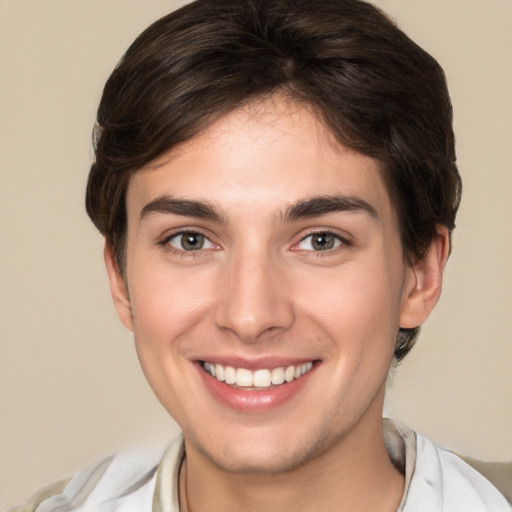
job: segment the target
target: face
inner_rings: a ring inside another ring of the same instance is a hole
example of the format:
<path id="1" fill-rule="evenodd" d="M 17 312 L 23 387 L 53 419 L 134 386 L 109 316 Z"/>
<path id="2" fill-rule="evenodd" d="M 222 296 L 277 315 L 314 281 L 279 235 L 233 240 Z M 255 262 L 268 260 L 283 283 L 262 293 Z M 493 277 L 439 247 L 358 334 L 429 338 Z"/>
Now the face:
<path id="1" fill-rule="evenodd" d="M 385 383 L 400 323 L 410 312 L 410 298 L 416 285 L 414 270 L 405 265 L 396 217 L 378 165 L 374 160 L 339 144 L 307 108 L 275 98 L 229 113 L 193 139 L 132 176 L 127 195 L 128 220 L 126 285 L 110 264 L 111 285 L 121 319 L 134 332 L 138 355 L 148 380 L 158 398 L 184 430 L 188 453 L 194 452 L 230 471 L 281 471 L 299 465 L 344 442 L 361 424 L 380 424 Z"/>

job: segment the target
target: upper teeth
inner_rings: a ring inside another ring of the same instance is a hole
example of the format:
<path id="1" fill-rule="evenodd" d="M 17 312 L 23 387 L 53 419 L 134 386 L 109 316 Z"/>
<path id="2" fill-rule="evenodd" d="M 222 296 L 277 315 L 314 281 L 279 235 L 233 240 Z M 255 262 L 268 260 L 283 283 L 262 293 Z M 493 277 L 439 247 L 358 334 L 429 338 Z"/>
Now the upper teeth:
<path id="1" fill-rule="evenodd" d="M 272 369 L 261 369 L 253 371 L 243 368 L 236 368 L 229 366 L 207 362 L 202 363 L 203 368 L 219 381 L 240 387 L 249 388 L 253 387 L 260 388 L 267 388 L 273 385 L 279 385 L 285 382 L 290 382 L 298 378 L 308 372 L 313 367 L 313 361 L 297 365 L 292 365 L 285 367 L 280 367 Z"/>

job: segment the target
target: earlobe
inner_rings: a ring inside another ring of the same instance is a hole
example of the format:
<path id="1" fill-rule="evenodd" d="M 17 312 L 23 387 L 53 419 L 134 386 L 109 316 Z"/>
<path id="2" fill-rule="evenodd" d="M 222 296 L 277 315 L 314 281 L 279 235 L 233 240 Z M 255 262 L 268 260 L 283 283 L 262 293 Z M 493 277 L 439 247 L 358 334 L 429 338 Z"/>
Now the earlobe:
<path id="1" fill-rule="evenodd" d="M 450 243 L 449 231 L 445 226 L 440 226 L 437 234 L 424 257 L 409 267 L 404 289 L 400 322 L 400 328 L 415 328 L 422 324 L 430 314 L 437 303 L 441 293 L 443 273 L 449 253 Z"/>
<path id="2" fill-rule="evenodd" d="M 104 258 L 109 280 L 112 297 L 118 315 L 123 325 L 132 332 L 133 330 L 131 308 L 128 291 L 125 280 L 122 275 L 118 267 L 112 247 L 105 241 L 104 252 Z"/>

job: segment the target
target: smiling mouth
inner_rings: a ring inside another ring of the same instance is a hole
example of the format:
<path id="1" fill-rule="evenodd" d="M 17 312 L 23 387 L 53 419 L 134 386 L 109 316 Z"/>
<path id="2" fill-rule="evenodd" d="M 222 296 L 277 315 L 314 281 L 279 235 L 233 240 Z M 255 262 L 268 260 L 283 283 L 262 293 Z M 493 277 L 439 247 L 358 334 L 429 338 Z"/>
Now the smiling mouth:
<path id="1" fill-rule="evenodd" d="M 270 369 L 260 369 L 253 371 L 243 368 L 236 368 L 206 361 L 202 361 L 201 365 L 204 370 L 217 380 L 236 388 L 240 388 L 246 390 L 263 390 L 289 383 L 301 377 L 309 372 L 313 367 L 315 361 L 311 361 L 296 365 L 292 365 Z"/>

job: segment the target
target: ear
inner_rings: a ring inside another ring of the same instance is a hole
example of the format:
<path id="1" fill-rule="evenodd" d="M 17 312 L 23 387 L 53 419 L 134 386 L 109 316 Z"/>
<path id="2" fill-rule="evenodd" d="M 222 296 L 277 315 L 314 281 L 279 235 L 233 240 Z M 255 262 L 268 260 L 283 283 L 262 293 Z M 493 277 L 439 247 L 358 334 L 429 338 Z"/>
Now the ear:
<path id="1" fill-rule="evenodd" d="M 131 308 L 128 291 L 125 280 L 122 275 L 118 267 L 111 245 L 105 242 L 104 251 L 104 258 L 109 280 L 112 297 L 118 315 L 123 325 L 132 332 L 133 330 Z"/>
<path id="2" fill-rule="evenodd" d="M 450 237 L 448 229 L 439 225 L 437 234 L 424 257 L 408 268 L 402 301 L 402 308 L 400 318 L 400 328 L 416 328 L 425 321 L 436 305 L 441 294 L 443 273 L 450 250 Z"/>

